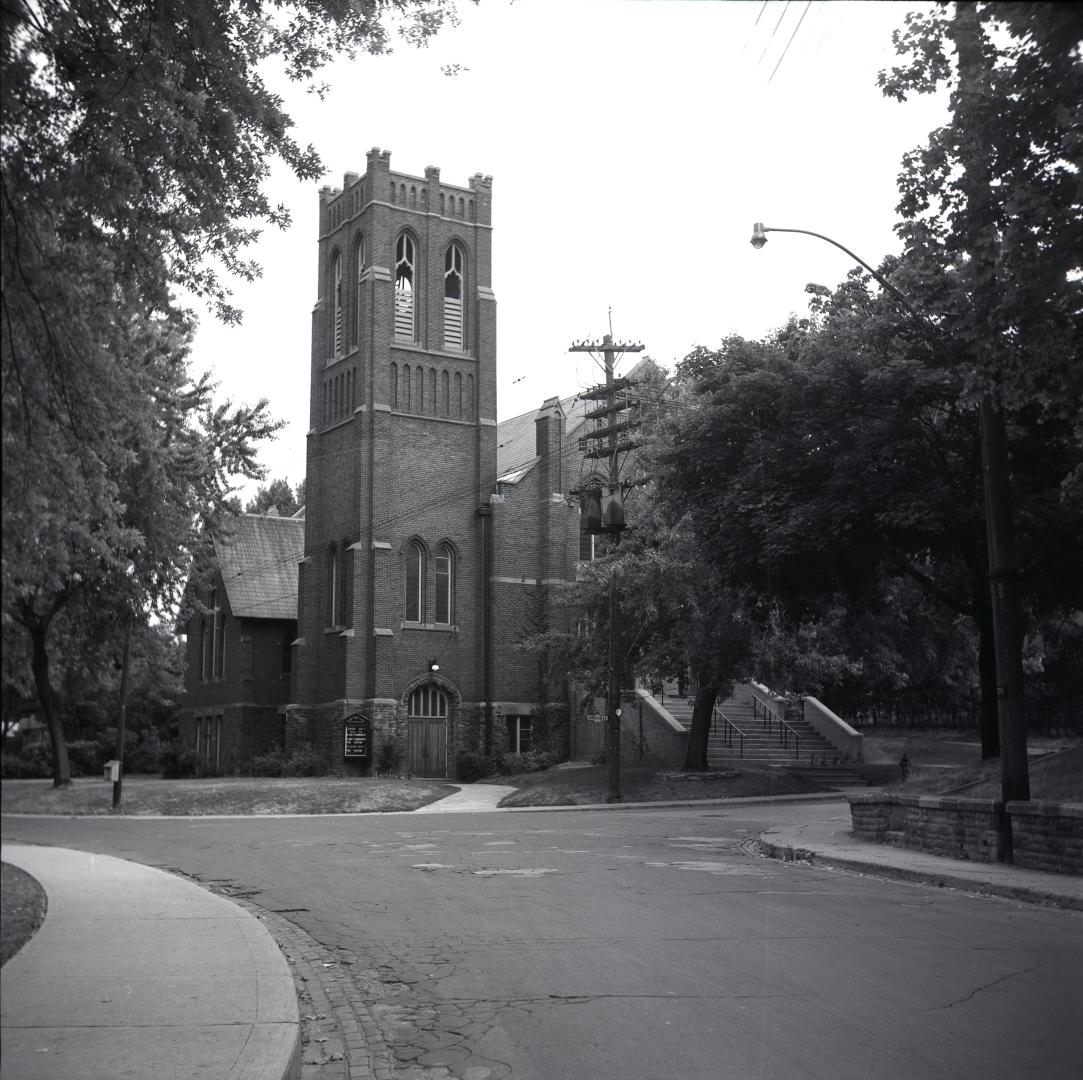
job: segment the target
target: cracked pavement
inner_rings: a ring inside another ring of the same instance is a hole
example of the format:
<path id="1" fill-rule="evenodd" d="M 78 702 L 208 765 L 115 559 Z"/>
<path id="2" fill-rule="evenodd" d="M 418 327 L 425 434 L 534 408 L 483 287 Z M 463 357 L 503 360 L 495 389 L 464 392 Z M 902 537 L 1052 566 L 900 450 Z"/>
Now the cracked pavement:
<path id="1" fill-rule="evenodd" d="M 584 812 L 238 820 L 24 820 L 5 822 L 4 838 L 64 844 L 174 869 L 229 897 L 260 916 L 293 967 L 303 1022 L 303 1080 L 618 1080 L 718 1080 L 893 1077 L 1076 1080 L 1083 1057 L 1083 914 L 764 859 L 753 853 L 753 838 L 784 817 L 848 813 L 843 804 Z"/>

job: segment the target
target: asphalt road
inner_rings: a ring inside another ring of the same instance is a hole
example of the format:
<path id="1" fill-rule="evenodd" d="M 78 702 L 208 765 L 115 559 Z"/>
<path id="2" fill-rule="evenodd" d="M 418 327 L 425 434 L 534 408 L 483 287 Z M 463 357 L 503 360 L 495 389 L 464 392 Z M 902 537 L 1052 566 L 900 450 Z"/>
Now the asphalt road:
<path id="1" fill-rule="evenodd" d="M 968 1080 L 1078 1080 L 1083 1074 L 1083 917 L 1078 913 L 773 861 L 751 854 L 747 843 L 773 824 L 813 815 L 849 815 L 845 804 L 553 812 L 255 819 L 5 819 L 3 839 L 68 845 L 180 871 L 281 914 L 329 950 L 379 1026 L 396 1080 L 457 1077 L 461 1080 L 849 1080 Z"/>

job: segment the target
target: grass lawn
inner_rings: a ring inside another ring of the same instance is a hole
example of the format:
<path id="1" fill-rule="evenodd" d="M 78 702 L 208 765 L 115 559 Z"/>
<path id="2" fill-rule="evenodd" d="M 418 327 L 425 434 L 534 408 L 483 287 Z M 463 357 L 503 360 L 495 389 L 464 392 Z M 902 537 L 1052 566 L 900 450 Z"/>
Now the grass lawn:
<path id="1" fill-rule="evenodd" d="M 0 863 L 0 965 L 5 964 L 39 928 L 44 919 L 47 906 L 46 896 L 40 884 L 23 870 L 8 863 Z"/>
<path id="2" fill-rule="evenodd" d="M 357 813 L 412 810 L 451 794 L 459 786 L 435 780 L 304 778 L 255 778 L 164 780 L 152 777 L 129 777 L 124 781 L 121 814 L 133 816 L 160 815 L 172 816 Z M 980 761 L 980 745 L 971 733 L 882 729 L 865 731 L 865 756 L 867 761 L 896 763 L 905 751 L 912 765 L 909 782 L 889 785 L 886 790 L 936 795 L 970 785 L 958 795 L 986 798 L 999 796 L 999 761 Z M 625 764 L 621 771 L 621 795 L 625 803 L 794 795 L 831 790 L 783 770 L 760 767 L 730 768 L 690 776 L 671 766 Z M 543 771 L 490 778 L 490 783 L 514 786 L 517 790 L 500 803 L 505 807 L 602 804 L 608 799 L 608 775 L 605 766 L 564 766 Z M 64 789 L 54 789 L 48 780 L 3 781 L 0 797 L 2 812 L 68 815 L 111 815 L 112 784 L 96 778 L 83 778 Z M 1083 802 L 1083 741 L 1033 738 L 1030 749 L 1047 754 L 1068 749 L 1068 753 L 1030 760 L 1031 799 Z"/>
<path id="3" fill-rule="evenodd" d="M 890 791 L 915 794 L 940 794 L 948 792 L 963 798 L 986 798 L 999 799 L 1001 795 L 1000 760 L 995 759 L 963 767 L 948 767 L 935 771 L 929 767 L 915 769 L 908 783 L 890 786 Z M 1083 803 L 1083 744 L 1043 757 L 1030 757 L 1028 768 L 1031 800 Z"/>
<path id="4" fill-rule="evenodd" d="M 630 803 L 798 794 L 823 791 L 821 787 L 780 770 L 751 768 L 739 770 L 719 770 L 704 774 L 684 774 L 672 767 L 626 765 L 621 768 L 620 787 L 623 802 Z M 490 783 L 514 785 L 519 790 L 501 800 L 500 807 L 585 805 L 606 803 L 608 793 L 608 773 L 605 766 L 575 766 L 517 775 L 491 778 Z"/>
<path id="5" fill-rule="evenodd" d="M 122 788 L 122 803 L 119 813 L 130 816 L 162 815 L 171 816 L 362 813 L 413 810 L 453 793 L 458 787 L 438 781 L 353 778 L 243 778 L 166 780 L 150 777 L 125 778 Z M 48 780 L 5 780 L 0 791 L 0 808 L 3 812 L 67 815 L 112 815 L 112 784 L 96 778 L 74 779 L 69 787 L 56 790 Z"/>

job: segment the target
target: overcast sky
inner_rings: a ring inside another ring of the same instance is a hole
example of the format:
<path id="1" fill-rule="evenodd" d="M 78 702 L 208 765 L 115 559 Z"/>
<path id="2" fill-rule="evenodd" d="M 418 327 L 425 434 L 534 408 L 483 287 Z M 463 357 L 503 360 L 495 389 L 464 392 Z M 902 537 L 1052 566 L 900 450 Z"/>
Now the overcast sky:
<path id="1" fill-rule="evenodd" d="M 599 338 L 612 326 L 616 338 L 643 342 L 646 353 L 669 368 L 698 344 L 712 346 L 731 333 L 757 338 L 807 310 L 806 282 L 835 285 L 853 265 L 840 251 L 810 237 L 778 235 L 757 253 L 749 243 L 754 221 L 829 234 L 874 265 L 900 247 L 893 231 L 901 157 L 945 119 L 945 100 L 924 98 L 901 104 L 882 97 L 875 76 L 895 59 L 891 36 L 909 11 L 932 4 L 823 0 L 483 0 L 423 51 L 400 46 L 391 57 L 366 57 L 326 72 L 333 89 L 322 103 L 282 83 L 299 142 L 315 144 L 330 172 L 319 184 L 299 184 L 277 168 L 269 188 L 293 213 L 288 231 L 268 230 L 252 252 L 265 271 L 256 285 L 235 290 L 244 325 L 230 329 L 203 315 L 193 354 L 194 368 L 214 371 L 224 397 L 247 402 L 265 395 L 287 428 L 261 455 L 272 477 L 303 478 L 308 410 L 311 311 L 316 297 L 318 187 L 342 185 L 343 172 L 364 172 L 368 148 L 390 150 L 392 170 L 421 176 L 427 164 L 439 166 L 445 182 L 464 185 L 474 172 L 493 175 L 493 283 L 497 298 L 499 419 L 536 409 L 546 397 L 571 394 L 601 378 L 588 356 L 566 352 L 574 338 Z M 453 78 L 441 72 L 450 63 L 466 68 Z"/>

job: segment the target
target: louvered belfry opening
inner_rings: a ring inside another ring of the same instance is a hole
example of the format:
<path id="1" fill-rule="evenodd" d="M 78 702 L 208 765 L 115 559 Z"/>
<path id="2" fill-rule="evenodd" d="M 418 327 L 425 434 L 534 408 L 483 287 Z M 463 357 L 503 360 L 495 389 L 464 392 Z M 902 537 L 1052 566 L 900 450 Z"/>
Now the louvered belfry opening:
<path id="1" fill-rule="evenodd" d="M 447 250 L 445 258 L 444 289 L 444 348 L 460 352 L 463 348 L 463 256 L 458 244 L 452 244 Z"/>
<path id="2" fill-rule="evenodd" d="M 395 337 L 400 340 L 415 341 L 415 298 L 414 293 L 415 271 L 415 251 L 413 239 L 405 233 L 398 238 L 396 251 L 395 324 Z"/>

